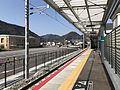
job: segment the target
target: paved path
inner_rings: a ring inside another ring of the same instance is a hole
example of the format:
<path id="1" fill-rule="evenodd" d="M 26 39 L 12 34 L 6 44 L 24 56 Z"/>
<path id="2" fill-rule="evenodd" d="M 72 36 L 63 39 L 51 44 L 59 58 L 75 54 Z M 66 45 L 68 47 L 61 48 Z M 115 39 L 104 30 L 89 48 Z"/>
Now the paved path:
<path id="1" fill-rule="evenodd" d="M 90 88 L 88 87 L 93 88 L 89 90 L 116 90 L 113 88 L 113 84 L 112 86 L 111 81 L 108 76 L 107 72 L 104 67 L 102 63 L 99 55 L 97 51 L 96 53 L 95 50 L 91 55 L 86 64 L 82 72 L 78 78 L 75 85 L 80 81 L 82 82 L 83 81 L 84 83 L 87 82 L 85 83 L 90 85 L 87 87 L 85 88 Z M 91 83 L 93 85 L 91 86 L 90 86 Z M 74 89 L 76 88 L 74 85 Z"/>

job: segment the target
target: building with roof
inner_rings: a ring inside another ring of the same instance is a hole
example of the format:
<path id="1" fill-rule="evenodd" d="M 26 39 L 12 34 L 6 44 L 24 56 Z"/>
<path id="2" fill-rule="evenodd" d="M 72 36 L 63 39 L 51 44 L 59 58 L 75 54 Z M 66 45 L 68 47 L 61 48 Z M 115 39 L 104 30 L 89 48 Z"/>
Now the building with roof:
<path id="1" fill-rule="evenodd" d="M 17 49 L 21 48 L 21 49 L 25 47 L 25 37 L 24 36 L 14 35 L 0 35 L 0 47 L 4 49 L 10 50 L 11 49 Z M 32 36 L 29 36 L 29 47 L 33 48 L 34 47 L 39 47 L 40 45 L 40 39 Z"/>

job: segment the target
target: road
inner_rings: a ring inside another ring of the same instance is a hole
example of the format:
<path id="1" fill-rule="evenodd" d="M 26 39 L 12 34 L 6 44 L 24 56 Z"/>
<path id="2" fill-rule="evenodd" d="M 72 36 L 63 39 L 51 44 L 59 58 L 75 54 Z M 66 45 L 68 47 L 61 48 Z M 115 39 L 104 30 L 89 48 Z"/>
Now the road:
<path id="1" fill-rule="evenodd" d="M 24 50 L 17 50 L 15 51 L 8 51 L 0 52 L 0 58 L 8 57 L 13 56 L 17 56 L 24 55 Z M 64 47 L 65 48 L 53 47 L 51 48 L 32 48 L 29 50 L 30 54 L 34 53 L 38 53 L 43 52 L 56 50 L 67 49 Z"/>
<path id="2" fill-rule="evenodd" d="M 51 53 L 48 57 L 48 51 L 49 53 L 55 51 L 65 50 L 67 48 L 60 48 L 54 47 L 52 48 L 36 48 L 30 49 L 30 54 L 33 54 L 31 55 L 30 55 L 29 62 L 30 66 L 28 67 L 32 67 L 35 66 L 35 61 L 36 57 L 34 56 L 34 52 L 35 53 L 39 54 L 39 56 L 37 56 L 37 63 L 38 65 L 42 63 L 46 62 L 46 61 L 48 58 L 49 56 L 49 59 L 52 58 Z M 17 51 L 12 51 L 0 52 L 0 57 L 3 58 L 10 57 L 9 60 L 13 60 L 14 58 L 13 59 L 14 56 L 17 57 L 15 63 L 15 68 L 23 67 L 24 66 L 23 59 L 24 61 L 24 56 L 21 55 L 24 55 L 24 50 L 19 50 Z M 6 67 L 7 71 L 8 71 L 12 72 L 14 65 L 13 67 L 14 63 L 15 62 L 10 62 L 12 63 L 7 63 L 7 69 Z M 3 78 L 1 74 L 5 73 L 4 72 L 4 65 L 3 63 L 0 67 L 0 79 Z M 5 59 L 1 60 L 1 61 L 5 61 L 7 59 L 3 60 Z M 44 56 L 44 60 L 43 58 Z M 19 71 L 18 69 L 17 71 Z M 19 56 L 21 57 L 18 57 Z"/>

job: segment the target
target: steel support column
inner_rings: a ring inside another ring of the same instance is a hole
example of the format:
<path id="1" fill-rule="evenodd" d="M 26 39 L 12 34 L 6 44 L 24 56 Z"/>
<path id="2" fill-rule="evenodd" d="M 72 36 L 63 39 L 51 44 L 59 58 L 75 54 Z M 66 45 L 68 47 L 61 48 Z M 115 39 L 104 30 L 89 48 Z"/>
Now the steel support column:
<path id="1" fill-rule="evenodd" d="M 83 50 L 85 47 L 85 36 L 83 32 Z"/>
<path id="2" fill-rule="evenodd" d="M 116 28 L 115 30 L 115 74 L 117 74 L 117 56 L 116 53 L 117 55 L 116 50 Z"/>
<path id="3" fill-rule="evenodd" d="M 112 49 L 113 51 L 112 40 L 112 32 L 110 33 L 111 35 L 111 68 L 113 68 L 113 56 L 112 53 L 113 55 Z"/>
<path id="4" fill-rule="evenodd" d="M 29 78 L 29 0 L 25 0 L 25 79 Z"/>
<path id="5" fill-rule="evenodd" d="M 104 61 L 104 40 L 101 39 L 101 54 L 102 64 Z M 104 30 L 105 28 L 103 24 L 101 27 L 101 38 L 105 37 L 104 36 Z"/>

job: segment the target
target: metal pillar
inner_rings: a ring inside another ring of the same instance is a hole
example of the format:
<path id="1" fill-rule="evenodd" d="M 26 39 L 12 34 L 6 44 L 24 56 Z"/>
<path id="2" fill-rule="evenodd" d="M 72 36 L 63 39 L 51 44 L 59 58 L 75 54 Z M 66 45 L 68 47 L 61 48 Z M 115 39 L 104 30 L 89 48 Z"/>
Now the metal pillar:
<path id="1" fill-rule="evenodd" d="M 102 64 L 104 61 L 104 40 L 102 40 L 102 39 L 104 36 L 104 29 L 105 29 L 104 25 L 102 25 L 101 29 L 101 54 Z"/>
<path id="2" fill-rule="evenodd" d="M 5 71 L 4 69 L 5 73 L 5 89 L 7 86 L 7 71 L 6 73 L 7 69 L 7 62 L 5 62 Z"/>
<path id="3" fill-rule="evenodd" d="M 84 44 L 85 42 L 85 37 L 83 33 L 83 50 L 85 46 Z"/>
<path id="4" fill-rule="evenodd" d="M 111 68 L 113 68 L 113 55 L 112 54 L 113 54 L 112 50 L 113 52 L 112 40 L 112 33 L 111 31 Z"/>
<path id="5" fill-rule="evenodd" d="M 29 31 L 29 0 L 25 0 L 25 79 L 29 78 L 29 33 L 28 35 Z"/>
<path id="6" fill-rule="evenodd" d="M 13 65 L 13 73 L 15 76 L 15 58 L 14 56 Z"/>
<path id="7" fill-rule="evenodd" d="M 116 28 L 115 31 L 115 74 L 117 74 L 117 54 L 116 56 L 117 52 L 116 47 L 117 49 L 116 44 L 117 46 L 116 41 Z"/>

